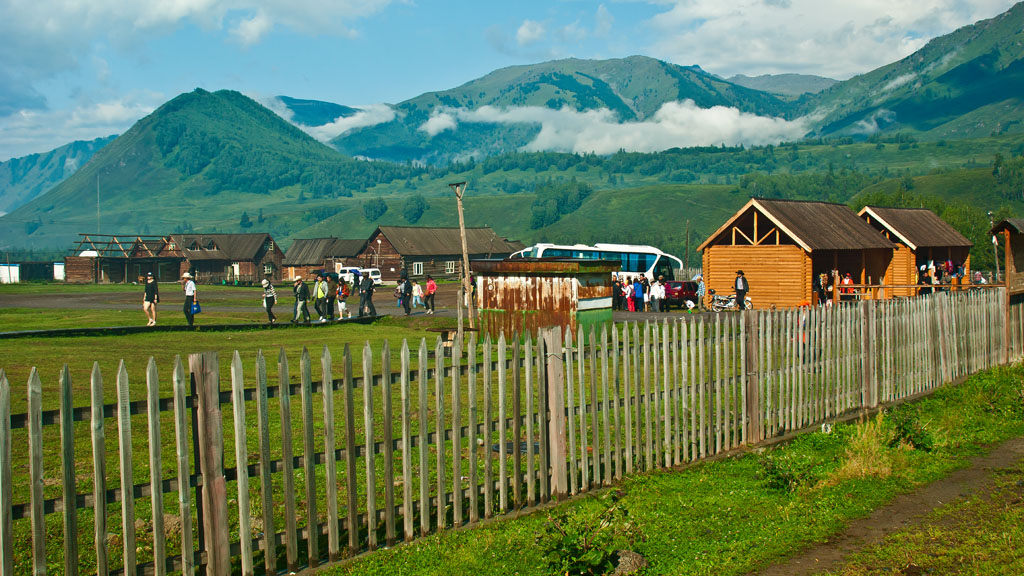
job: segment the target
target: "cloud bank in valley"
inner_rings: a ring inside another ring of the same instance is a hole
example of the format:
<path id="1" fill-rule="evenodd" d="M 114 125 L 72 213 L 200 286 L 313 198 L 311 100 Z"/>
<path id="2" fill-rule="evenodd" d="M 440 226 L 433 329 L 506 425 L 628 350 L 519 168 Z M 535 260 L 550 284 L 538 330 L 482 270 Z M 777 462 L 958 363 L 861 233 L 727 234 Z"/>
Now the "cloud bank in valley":
<path id="1" fill-rule="evenodd" d="M 346 117 L 339 117 L 329 123 L 317 126 L 308 126 L 295 121 L 293 112 L 278 97 L 268 98 L 256 98 L 255 99 L 287 121 L 293 124 L 317 140 L 326 143 L 340 135 L 354 129 L 371 126 L 392 121 L 396 116 L 394 109 L 389 105 L 381 103 L 355 107 L 358 111 L 353 115 Z"/>
<path id="2" fill-rule="evenodd" d="M 533 124 L 541 126 L 538 136 L 524 147 L 524 151 L 561 151 L 566 152 L 608 154 L 618 151 L 652 152 L 677 147 L 712 145 L 757 145 L 797 139 L 807 133 L 809 124 L 806 119 L 790 120 L 760 116 L 721 106 L 700 109 L 692 100 L 665 103 L 649 120 L 621 123 L 611 110 L 578 111 L 568 108 L 557 110 L 541 107 L 500 108 L 485 106 L 475 110 L 446 108 L 435 112 L 419 129 L 432 137 L 449 130 L 457 130 L 459 123 Z"/>

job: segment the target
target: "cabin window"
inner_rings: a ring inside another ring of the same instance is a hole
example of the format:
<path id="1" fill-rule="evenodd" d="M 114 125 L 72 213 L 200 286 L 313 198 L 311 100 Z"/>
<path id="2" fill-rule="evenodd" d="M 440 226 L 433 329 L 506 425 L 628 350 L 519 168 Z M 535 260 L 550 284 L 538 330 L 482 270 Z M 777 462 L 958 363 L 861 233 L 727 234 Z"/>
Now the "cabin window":
<path id="1" fill-rule="evenodd" d="M 413 275 L 420 276 L 418 275 L 423 275 L 423 262 L 414 262 L 412 265 L 412 271 Z"/>
<path id="2" fill-rule="evenodd" d="M 454 274 L 456 271 L 457 261 L 445 261 L 445 268 L 446 274 Z"/>
<path id="3" fill-rule="evenodd" d="M 264 275 L 269 276 L 273 275 L 273 273 L 274 269 L 273 264 L 268 262 L 269 263 L 264 263 Z"/>
<path id="4" fill-rule="evenodd" d="M 273 240 L 268 240 L 265 245 L 266 252 L 267 251 L 273 251 L 274 249 L 274 244 Z"/>

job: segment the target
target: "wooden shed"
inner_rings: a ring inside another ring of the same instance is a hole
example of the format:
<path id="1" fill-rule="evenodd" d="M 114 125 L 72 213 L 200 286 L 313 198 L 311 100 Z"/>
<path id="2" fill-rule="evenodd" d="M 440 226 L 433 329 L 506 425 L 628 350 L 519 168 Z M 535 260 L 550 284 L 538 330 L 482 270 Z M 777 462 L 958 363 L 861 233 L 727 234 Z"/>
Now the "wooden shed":
<path id="1" fill-rule="evenodd" d="M 396 281 L 404 270 L 410 279 L 422 279 L 429 274 L 435 279 L 457 280 L 461 277 L 462 263 L 462 248 L 460 230 L 456 227 L 429 227 L 379 226 L 366 242 L 364 248 L 354 260 L 360 266 L 366 268 L 375 267 L 380 269 L 383 281 Z M 504 258 L 523 248 L 524 244 L 500 237 L 490 227 L 465 228 L 468 253 L 471 260 L 498 258 Z"/>
<path id="2" fill-rule="evenodd" d="M 850 273 L 855 284 L 887 283 L 886 273 L 890 267 L 895 245 L 843 204 L 805 201 L 753 198 L 702 244 L 704 278 L 707 288 L 721 294 L 733 294 L 737 269 L 744 271 L 750 286 L 749 294 L 755 308 L 780 307 L 794 307 L 804 301 L 815 302 L 814 283 L 818 275 L 836 270 L 841 274 Z"/>
<path id="3" fill-rule="evenodd" d="M 917 283 L 920 266 L 926 266 L 933 261 L 936 265 L 950 260 L 955 268 L 963 265 L 965 276 L 970 277 L 970 249 L 974 244 L 930 210 L 922 208 L 901 208 L 866 206 L 857 214 L 896 245 L 890 267 L 885 277 L 891 285 L 909 285 Z M 913 288 L 894 288 L 891 296 L 902 297 L 915 296 L 917 291 Z"/>
<path id="4" fill-rule="evenodd" d="M 158 282 L 178 281 L 180 274 L 180 268 L 184 257 L 173 236 L 125 235 L 81 234 L 75 246 L 65 258 L 65 281 L 69 283 L 119 283 L 139 281 L 150 271 Z"/>
<path id="5" fill-rule="evenodd" d="M 535 333 L 538 328 L 550 326 L 570 327 L 574 331 L 581 327 L 586 332 L 591 327 L 612 322 L 612 274 L 620 269 L 620 262 L 593 260 L 543 258 L 545 259 L 487 260 L 471 262 L 471 268 L 476 277 L 477 302 L 481 329 L 496 338 L 502 331 L 508 336 L 515 332 L 531 331 Z"/>
<path id="6" fill-rule="evenodd" d="M 991 231 L 994 236 L 1003 236 L 1005 270 L 1004 271 L 1009 296 L 1024 294 L 1024 218 L 1010 218 L 997 223 Z"/>

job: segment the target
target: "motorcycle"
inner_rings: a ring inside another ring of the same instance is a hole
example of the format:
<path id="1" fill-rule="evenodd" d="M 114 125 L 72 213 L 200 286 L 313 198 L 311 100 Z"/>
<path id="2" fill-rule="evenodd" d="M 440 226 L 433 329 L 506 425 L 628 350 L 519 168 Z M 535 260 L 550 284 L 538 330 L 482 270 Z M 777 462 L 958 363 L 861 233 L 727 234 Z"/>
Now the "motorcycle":
<path id="1" fill-rule="evenodd" d="M 711 308 L 714 312 L 718 312 L 726 310 L 739 310 L 735 295 L 722 296 L 715 293 L 713 289 L 708 291 L 711 298 Z M 744 299 L 744 309 L 751 309 L 752 305 L 752 299 L 747 295 Z"/>

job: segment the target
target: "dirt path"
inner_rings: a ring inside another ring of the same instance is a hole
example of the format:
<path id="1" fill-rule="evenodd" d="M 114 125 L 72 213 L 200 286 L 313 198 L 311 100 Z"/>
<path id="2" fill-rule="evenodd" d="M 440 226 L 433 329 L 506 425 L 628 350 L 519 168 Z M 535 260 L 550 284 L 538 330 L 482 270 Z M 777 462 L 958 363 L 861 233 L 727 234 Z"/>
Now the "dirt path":
<path id="1" fill-rule="evenodd" d="M 868 517 L 851 522 L 845 530 L 826 542 L 807 549 L 783 563 L 774 565 L 756 574 L 760 576 L 796 576 L 817 574 L 824 571 L 836 569 L 846 557 L 870 545 L 880 542 L 885 536 L 910 524 L 919 522 L 932 511 L 961 497 L 989 489 L 993 481 L 992 474 L 994 470 L 1009 467 L 1024 459 L 1024 437 L 1009 440 L 993 449 L 989 454 L 973 459 L 969 466 L 912 493 L 899 496 L 889 505 L 878 509 Z"/>

